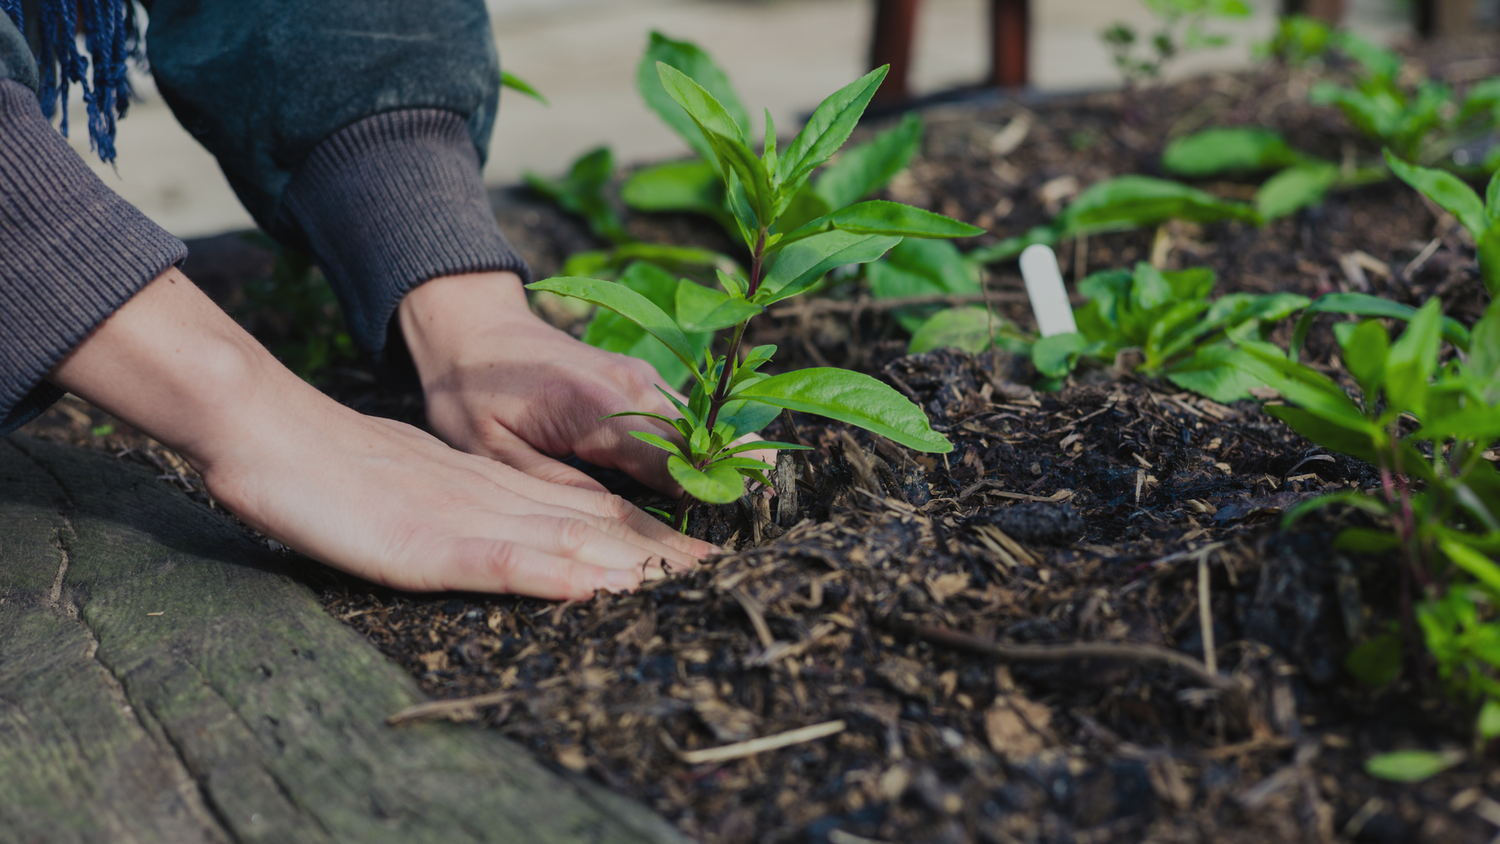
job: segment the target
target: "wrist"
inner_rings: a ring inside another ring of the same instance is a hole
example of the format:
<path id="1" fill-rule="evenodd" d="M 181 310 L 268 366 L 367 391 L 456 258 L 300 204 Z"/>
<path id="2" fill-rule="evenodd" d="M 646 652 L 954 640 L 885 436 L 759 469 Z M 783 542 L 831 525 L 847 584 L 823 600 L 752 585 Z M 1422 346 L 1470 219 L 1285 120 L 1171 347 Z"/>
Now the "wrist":
<path id="1" fill-rule="evenodd" d="M 522 279 L 515 272 L 501 271 L 434 278 L 408 292 L 397 309 L 397 318 L 409 352 L 424 388 L 429 388 L 447 372 L 466 365 L 483 363 L 477 356 L 471 361 L 470 349 L 478 356 L 493 344 L 486 341 L 487 336 L 498 332 L 505 333 L 521 324 L 535 324 L 539 320 L 530 310 Z"/>
<path id="2" fill-rule="evenodd" d="M 297 400 L 309 387 L 287 370 L 174 268 L 159 276 L 123 305 L 54 368 L 48 380 L 125 420 L 182 455 L 205 476 L 271 426 L 272 420 L 257 416 Z"/>

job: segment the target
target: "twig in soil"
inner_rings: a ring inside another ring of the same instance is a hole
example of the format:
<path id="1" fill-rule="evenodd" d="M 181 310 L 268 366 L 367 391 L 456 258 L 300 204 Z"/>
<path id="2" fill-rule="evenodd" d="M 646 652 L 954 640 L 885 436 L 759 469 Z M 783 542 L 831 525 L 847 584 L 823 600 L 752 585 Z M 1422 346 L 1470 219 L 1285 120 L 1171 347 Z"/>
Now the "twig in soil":
<path id="1" fill-rule="evenodd" d="M 681 762 L 691 765 L 725 762 L 748 757 L 794 745 L 832 736 L 845 730 L 847 726 L 844 720 L 836 720 L 793 730 L 778 734 L 719 747 L 692 751 L 682 751 L 665 731 L 660 732 L 664 744 Z"/>
<path id="2" fill-rule="evenodd" d="M 1440 238 L 1433 238 L 1413 260 L 1406 265 L 1401 274 L 1402 281 L 1409 281 L 1414 274 L 1433 256 L 1440 247 L 1442 242 Z"/>
<path id="3" fill-rule="evenodd" d="M 403 726 L 409 724 L 444 719 L 460 722 L 474 720 L 480 707 L 500 705 L 507 703 L 515 696 L 513 691 L 498 691 L 467 698 L 423 702 L 403 709 L 388 717 L 387 724 L 391 726 Z"/>
<path id="4" fill-rule="evenodd" d="M 960 504 L 979 491 L 986 490 L 991 494 L 1006 498 L 1026 501 L 1052 503 L 1060 503 L 1071 499 L 1075 494 L 1073 490 L 1060 490 L 1049 496 L 1038 496 L 1007 491 L 995 487 L 1004 487 L 1001 482 L 993 480 L 982 480 L 963 490 L 956 499 Z"/>
<path id="5" fill-rule="evenodd" d="M 940 645 L 1013 662 L 1048 662 L 1075 659 L 1117 659 L 1140 662 L 1156 662 L 1180 669 L 1205 685 L 1234 696 L 1243 696 L 1248 690 L 1245 678 L 1223 676 L 1209 671 L 1204 663 L 1185 654 L 1155 645 L 1096 642 L 1080 642 L 1060 644 L 1008 644 L 989 641 L 965 632 L 942 627 L 914 624 L 892 619 L 885 622 L 892 628 Z"/>
<path id="6" fill-rule="evenodd" d="M 1225 546 L 1226 542 L 1215 542 L 1201 547 L 1173 553 L 1158 559 L 1151 563 L 1151 568 L 1156 568 L 1185 560 L 1194 559 L 1212 552 L 1217 551 Z"/>
<path id="7" fill-rule="evenodd" d="M 1210 674 L 1218 676 L 1218 669 L 1213 627 L 1213 619 L 1211 603 L 1210 576 L 1208 561 L 1210 553 L 1206 551 L 1198 554 L 1198 590 L 1199 616 L 1205 667 Z"/>
<path id="8" fill-rule="evenodd" d="M 749 618 L 763 647 L 768 650 L 775 646 L 776 642 L 764 617 L 763 607 L 742 589 L 734 588 L 730 593 L 741 606 Z"/>

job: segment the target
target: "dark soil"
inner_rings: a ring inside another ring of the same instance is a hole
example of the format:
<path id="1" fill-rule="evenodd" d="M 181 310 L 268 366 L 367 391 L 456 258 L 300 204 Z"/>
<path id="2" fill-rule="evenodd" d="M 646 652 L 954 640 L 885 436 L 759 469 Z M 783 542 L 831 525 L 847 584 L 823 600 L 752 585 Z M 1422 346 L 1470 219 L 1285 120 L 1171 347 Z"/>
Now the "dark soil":
<path id="1" fill-rule="evenodd" d="M 842 312 L 794 307 L 761 325 L 756 342 L 779 342 L 787 365 L 833 362 L 878 374 L 920 403 L 956 446 L 949 456 L 914 455 L 857 431 L 799 416 L 795 433 L 818 448 L 798 480 L 800 511 L 785 515 L 767 498 L 697 511 L 689 527 L 731 553 L 633 594 L 560 605 L 512 597 L 398 594 L 327 572 L 313 576 L 329 607 L 449 704 L 408 717 L 450 717 L 511 735 L 542 757 L 643 801 L 702 842 L 895 842 L 1488 842 L 1500 824 L 1500 774 L 1493 751 L 1416 786 L 1381 782 L 1363 773 L 1364 759 L 1384 750 L 1464 748 L 1470 716 L 1413 681 L 1372 692 L 1341 668 L 1350 644 L 1394 614 L 1394 562 L 1339 553 L 1330 544 L 1345 515 L 1317 516 L 1283 532 L 1280 514 L 1318 492 L 1375 485 L 1371 467 L 1312 447 L 1249 401 L 1230 408 L 1113 370 L 1086 372 L 1057 394 L 1032 393 L 1016 361 L 944 351 L 904 358 L 901 332 L 879 308 L 847 306 Z M 929 111 L 925 154 L 887 193 L 990 229 L 968 249 L 1046 221 L 1069 176 L 1082 187 L 1113 174 L 1157 172 L 1162 139 L 1213 123 L 1254 122 L 1286 129 L 1294 144 L 1329 157 L 1376 154 L 1336 113 L 1301 104 L 1302 76 L 1274 73 L 1200 79 L 1141 97 L 1138 124 L 1122 125 L 1120 96 L 1103 94 L 1036 102 L 993 101 Z M 1484 303 L 1467 235 L 1404 186 L 1392 182 L 1333 196 L 1322 206 L 1258 230 L 1237 224 L 1108 235 L 1059 248 L 1065 268 L 1123 267 L 1165 248 L 1166 265 L 1216 268 L 1222 291 L 1365 289 L 1413 304 L 1441 295 L 1449 314 L 1471 322 Z M 130 453 L 202 496 L 191 469 L 120 424 L 105 434 L 99 412 L 71 400 L 48 413 L 30 432 Z M 597 247 L 578 223 L 519 195 L 505 195 L 500 219 L 541 278 L 574 250 Z M 372 385 L 372 369 L 354 365 L 328 376 L 324 388 L 358 408 L 420 422 L 419 395 Z M 1422 55 L 1433 73 L 1500 74 L 1492 41 Z M 640 237 L 731 248 L 711 227 L 687 218 L 630 219 Z M 825 724 L 821 737 L 729 761 L 699 761 L 698 751 Z M 1007 317 L 1031 324 L 1014 265 L 993 268 L 988 282 Z M 1018 117 L 1032 123 L 1025 142 L 1005 156 L 994 155 L 992 138 Z M 1338 374 L 1326 326 L 1313 333 L 1312 359 Z M 664 504 L 637 487 L 621 486 L 643 503 Z M 1243 186 L 1216 183 L 1206 188 L 1238 197 Z"/>

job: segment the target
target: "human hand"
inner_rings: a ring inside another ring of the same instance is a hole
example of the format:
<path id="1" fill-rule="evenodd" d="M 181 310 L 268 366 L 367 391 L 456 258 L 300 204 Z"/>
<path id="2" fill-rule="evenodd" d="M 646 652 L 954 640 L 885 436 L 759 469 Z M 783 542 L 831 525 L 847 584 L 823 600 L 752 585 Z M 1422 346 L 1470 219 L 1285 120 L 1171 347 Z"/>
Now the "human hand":
<path id="1" fill-rule="evenodd" d="M 600 484 L 558 460 L 572 454 L 596 465 L 622 470 L 658 490 L 674 496 L 682 491 L 667 471 L 664 453 L 628 435 L 631 430 L 647 430 L 674 441 L 679 433 L 659 421 L 640 417 L 602 418 L 625 411 L 646 411 L 674 417 L 677 413 L 657 390 L 659 376 L 647 362 L 594 348 L 545 323 L 529 310 L 520 277 L 510 272 L 436 278 L 408 292 L 397 314 L 425 392 L 429 426 L 442 440 L 463 451 L 489 456 L 541 479 L 602 491 Z"/>
<path id="2" fill-rule="evenodd" d="M 551 483 L 487 459 L 457 452 L 422 432 L 398 423 L 365 417 L 330 400 L 287 371 L 174 268 L 150 284 L 107 320 L 51 373 L 51 380 L 144 430 L 187 458 L 201 473 L 215 498 L 258 530 L 309 556 L 372 581 L 408 590 L 456 589 L 519 593 L 552 599 L 582 599 L 599 589 L 626 590 L 663 565 L 684 569 L 713 547 L 682 536 L 617 497 L 598 491 Z"/>

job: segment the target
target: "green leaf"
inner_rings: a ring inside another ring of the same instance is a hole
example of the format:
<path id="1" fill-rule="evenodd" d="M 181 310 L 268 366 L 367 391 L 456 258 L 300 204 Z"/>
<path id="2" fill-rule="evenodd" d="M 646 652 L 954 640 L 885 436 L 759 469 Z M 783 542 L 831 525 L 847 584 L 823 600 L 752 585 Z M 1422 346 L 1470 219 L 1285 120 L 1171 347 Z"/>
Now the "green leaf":
<path id="1" fill-rule="evenodd" d="M 884 259 L 870 264 L 866 271 L 870 289 L 876 299 L 904 298 L 937 295 L 966 295 L 981 292 L 980 273 L 977 266 L 967 261 L 954 245 L 946 241 L 911 238 L 901 240 Z M 905 330 L 915 333 L 940 306 L 929 306 L 897 309 L 893 314 Z"/>
<path id="2" fill-rule="evenodd" d="M 1223 342 L 1201 347 L 1185 360 L 1171 365 L 1165 374 L 1172 383 L 1221 403 L 1227 403 L 1253 397 L 1249 390 L 1266 385 L 1238 364 L 1246 353 Z"/>
<path id="3" fill-rule="evenodd" d="M 1464 372 L 1466 380 L 1485 404 L 1493 406 L 1500 402 L 1500 297 L 1495 297 L 1479 321 L 1474 325 L 1469 349 L 1470 357 Z"/>
<path id="4" fill-rule="evenodd" d="M 1370 76 L 1393 78 L 1400 72 L 1402 61 L 1399 55 L 1392 51 L 1346 31 L 1336 31 L 1331 38 L 1333 47 L 1358 62 Z"/>
<path id="5" fill-rule="evenodd" d="M 695 378 L 702 380 L 703 376 L 697 369 L 697 350 L 671 318 L 660 308 L 644 296 L 623 285 L 584 278 L 554 277 L 527 285 L 528 290 L 542 290 L 583 300 L 607 308 L 639 326 L 662 342 L 673 354 L 689 368 Z"/>
<path id="6" fill-rule="evenodd" d="M 1500 301 L 1500 221 L 1496 221 L 1477 238 L 1477 256 L 1482 279 L 1493 301 Z"/>
<path id="7" fill-rule="evenodd" d="M 771 377 L 737 391 L 733 397 L 756 401 L 797 411 L 814 413 L 863 428 L 919 451 L 946 454 L 953 446 L 946 438 L 932 430 L 922 409 L 887 385 L 867 375 L 833 368 L 810 368 L 804 370 Z"/>
<path id="8" fill-rule="evenodd" d="M 1334 546 L 1336 549 L 1370 555 L 1387 553 L 1400 550 L 1401 546 L 1400 538 L 1388 530 L 1355 527 L 1343 529 L 1336 538 Z"/>
<path id="9" fill-rule="evenodd" d="M 1429 390 L 1429 380 L 1436 370 L 1441 339 L 1439 323 L 1441 303 L 1436 299 L 1430 299 L 1413 318 L 1402 335 L 1391 347 L 1387 358 L 1384 379 L 1385 392 L 1392 411 L 1410 411 L 1420 419 L 1427 418 L 1427 397 Z"/>
<path id="10" fill-rule="evenodd" d="M 1500 701 L 1492 697 L 1486 699 L 1480 710 L 1476 725 L 1476 731 L 1483 740 L 1488 741 L 1500 736 Z"/>
<path id="11" fill-rule="evenodd" d="M 1344 667 L 1358 680 L 1365 685 L 1376 688 L 1387 686 L 1399 677 L 1402 667 L 1402 643 L 1399 634 L 1386 632 L 1375 636 L 1355 647 L 1344 660 Z"/>
<path id="12" fill-rule="evenodd" d="M 730 183 L 730 174 L 737 176 L 750 207 L 762 226 L 769 224 L 775 215 L 775 197 L 770 177 L 761 161 L 747 144 L 743 128 L 710 93 L 686 75 L 667 64 L 658 61 L 656 68 L 663 87 L 669 96 L 683 108 L 700 130 L 721 170 L 726 183 Z"/>
<path id="13" fill-rule="evenodd" d="M 1377 778 L 1397 782 L 1410 783 L 1423 781 L 1459 764 L 1466 757 L 1462 751 L 1452 750 L 1440 752 L 1418 751 L 1400 751 L 1382 754 L 1372 757 L 1366 761 L 1365 772 Z"/>
<path id="14" fill-rule="evenodd" d="M 1417 309 L 1388 299 L 1361 293 L 1330 293 L 1319 298 L 1309 305 L 1294 327 L 1289 350 L 1289 360 L 1296 362 L 1314 318 L 1318 313 L 1336 313 L 1352 315 L 1391 318 L 1408 321 L 1416 315 Z M 1470 341 L 1469 331 L 1456 321 L 1444 317 L 1441 322 L 1443 337 L 1459 349 L 1467 351 Z"/>
<path id="15" fill-rule="evenodd" d="M 584 342 L 607 351 L 618 352 L 647 361 L 656 369 L 665 384 L 679 389 L 692 375 L 691 370 L 661 342 L 635 323 L 608 309 L 600 308 L 589 323 L 583 337 Z M 617 283 L 643 295 L 670 316 L 675 314 L 674 300 L 677 281 L 670 273 L 652 263 L 637 261 L 626 268 Z M 691 344 L 700 345 L 712 339 L 710 334 L 694 334 L 687 337 Z"/>
<path id="16" fill-rule="evenodd" d="M 835 228 L 857 234 L 873 234 L 933 239 L 944 238 L 971 237 L 983 234 L 984 230 L 939 214 L 899 203 L 881 200 L 870 200 L 845 208 L 813 221 L 786 235 L 778 244 L 786 245 Z"/>
<path id="17" fill-rule="evenodd" d="M 1059 239 L 1058 231 L 1050 226 L 1040 226 L 1033 228 L 1023 235 L 1004 239 L 994 244 L 974 250 L 967 256 L 967 260 L 976 266 L 981 266 L 1014 259 L 1032 245 L 1054 245 Z"/>
<path id="18" fill-rule="evenodd" d="M 713 460 L 709 467 L 716 467 L 721 466 L 737 470 L 746 469 L 751 469 L 764 472 L 775 471 L 776 467 L 761 461 L 749 458 L 722 456 Z"/>
<path id="19" fill-rule="evenodd" d="M 733 503 L 744 494 L 744 480 L 733 467 L 712 464 L 701 471 L 677 455 L 668 457 L 668 471 L 688 494 L 703 502 L 717 504 Z"/>
<path id="20" fill-rule="evenodd" d="M 832 209 L 842 208 L 860 200 L 882 187 L 907 166 L 919 150 L 924 127 L 921 118 L 914 112 L 908 112 L 897 126 L 880 133 L 868 142 L 847 149 L 832 163 L 827 166 L 815 182 L 813 190 Z"/>
<path id="21" fill-rule="evenodd" d="M 687 279 L 681 279 L 678 284 L 676 295 L 676 318 L 681 328 L 687 332 L 710 332 L 736 325 L 764 311 L 763 307 L 698 284 Z"/>
<path id="22" fill-rule="evenodd" d="M 778 451 L 801 450 L 814 450 L 810 446 L 772 441 L 758 440 L 730 447 L 721 452 L 718 456 L 729 456 L 745 452 L 773 450 Z"/>
<path id="23" fill-rule="evenodd" d="M 1384 376 L 1389 353 L 1389 336 L 1383 325 L 1373 320 L 1360 322 L 1343 346 L 1345 365 L 1359 384 L 1366 397 L 1372 399 L 1377 396 Z"/>
<path id="24" fill-rule="evenodd" d="M 1470 232 L 1477 241 L 1490 226 L 1483 203 L 1476 192 L 1456 176 L 1446 171 L 1422 167 L 1404 162 L 1386 150 L 1385 155 L 1386 162 L 1397 176 L 1437 204 L 1454 215 Z"/>
<path id="25" fill-rule="evenodd" d="M 862 235 L 836 230 L 802 239 L 780 251 L 756 294 L 752 298 L 758 304 L 769 305 L 798 294 L 814 284 L 828 271 L 843 265 L 865 263 L 876 260 L 901 241 L 898 237 L 878 235 Z"/>
<path id="26" fill-rule="evenodd" d="M 985 307 L 962 307 L 940 311 L 923 323 L 913 335 L 908 350 L 908 354 L 917 354 L 941 348 L 956 348 L 973 354 L 990 348 L 992 333 L 997 333 L 1004 322 L 1002 317 L 992 316 Z"/>
<path id="27" fill-rule="evenodd" d="M 776 174 L 779 182 L 790 192 L 794 192 L 813 170 L 833 155 L 847 140 L 889 70 L 887 65 L 874 70 L 826 98 L 814 111 L 807 123 L 778 159 Z"/>
<path id="28" fill-rule="evenodd" d="M 1255 207 L 1264 219 L 1268 221 L 1289 215 L 1305 207 L 1315 205 L 1321 202 L 1329 189 L 1339 181 L 1340 171 L 1338 165 L 1322 162 L 1317 162 L 1290 167 L 1267 180 L 1255 194 Z"/>
<path id="29" fill-rule="evenodd" d="M 528 186 L 564 209 L 583 218 L 595 235 L 617 243 L 624 243 L 632 240 L 605 195 L 605 189 L 614 173 L 615 168 L 611 150 L 607 147 L 600 147 L 585 154 L 574 162 L 567 176 L 559 180 L 551 180 L 529 171 L 523 176 Z"/>
<path id="30" fill-rule="evenodd" d="M 719 103 L 737 126 L 748 126 L 749 117 L 726 75 L 706 52 L 690 42 L 673 40 L 653 31 L 646 51 L 637 69 L 637 86 L 646 104 L 683 138 L 701 159 L 711 162 L 715 156 L 698 126 L 666 91 L 660 80 L 656 66 L 659 61 L 678 70 L 699 84 Z"/>
<path id="31" fill-rule="evenodd" d="M 1033 345 L 1032 354 L 1033 365 L 1041 375 L 1053 378 L 1063 378 L 1074 369 L 1080 356 L 1084 354 L 1093 346 L 1100 345 L 1091 342 L 1080 333 L 1065 333 L 1042 338 Z"/>
<path id="32" fill-rule="evenodd" d="M 629 431 L 630 436 L 647 443 L 672 455 L 681 457 L 685 456 L 683 449 L 679 446 L 654 433 L 643 431 Z"/>
<path id="33" fill-rule="evenodd" d="M 1288 167 L 1301 163 L 1304 156 L 1292 149 L 1278 132 L 1264 128 L 1233 127 L 1209 129 L 1175 140 L 1167 146 L 1162 156 L 1162 168 L 1177 175 L 1193 178 L 1199 178 L 1230 174 L 1247 174 Z"/>
<path id="34" fill-rule="evenodd" d="M 689 212 L 710 216 L 732 233 L 734 229 L 733 219 L 725 207 L 724 185 L 717 169 L 705 161 L 674 162 L 643 168 L 632 173 L 622 185 L 621 194 L 625 203 L 633 209 L 650 212 Z"/>
<path id="35" fill-rule="evenodd" d="M 1156 226 L 1170 218 L 1200 223 L 1237 220 L 1259 225 L 1262 221 L 1259 214 L 1248 205 L 1221 199 L 1206 192 L 1176 182 L 1137 175 L 1127 175 L 1097 183 L 1084 191 L 1061 213 L 1051 226 L 1061 239 L 1081 234 Z"/>
<path id="36" fill-rule="evenodd" d="M 501 78 L 501 86 L 513 89 L 540 102 L 545 105 L 550 105 L 545 97 L 535 88 L 523 79 L 508 71 L 502 71 Z"/>
<path id="37" fill-rule="evenodd" d="M 1444 538 L 1439 541 L 1440 547 L 1449 560 L 1483 584 L 1492 596 L 1500 597 L 1500 565 L 1482 553 L 1455 539 Z"/>

